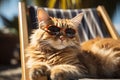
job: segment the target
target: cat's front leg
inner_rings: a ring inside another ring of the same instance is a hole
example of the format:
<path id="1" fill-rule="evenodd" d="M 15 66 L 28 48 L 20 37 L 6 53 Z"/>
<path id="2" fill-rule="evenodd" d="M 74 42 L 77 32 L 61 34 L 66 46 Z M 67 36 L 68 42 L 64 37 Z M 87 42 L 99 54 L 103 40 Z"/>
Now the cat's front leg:
<path id="1" fill-rule="evenodd" d="M 50 66 L 44 63 L 39 63 L 41 64 L 33 65 L 29 71 L 30 71 L 29 74 L 29 76 L 30 80 L 40 80 L 40 78 L 44 76 L 48 76 L 50 72 Z"/>
<path id="2" fill-rule="evenodd" d="M 57 65 L 53 67 L 52 67 L 50 72 L 50 76 L 51 80 L 76 80 L 80 78 L 85 76 L 84 73 L 84 71 L 80 70 L 78 67 L 70 65 Z"/>

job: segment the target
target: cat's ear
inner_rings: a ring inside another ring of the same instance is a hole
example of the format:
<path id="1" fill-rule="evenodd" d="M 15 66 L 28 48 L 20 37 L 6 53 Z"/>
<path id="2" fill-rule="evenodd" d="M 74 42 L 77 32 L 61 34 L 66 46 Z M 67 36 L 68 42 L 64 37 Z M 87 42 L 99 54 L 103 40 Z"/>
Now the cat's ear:
<path id="1" fill-rule="evenodd" d="M 38 22 L 45 21 L 49 19 L 50 18 L 47 12 L 41 8 L 38 8 L 37 10 L 37 14 Z"/>
<path id="2" fill-rule="evenodd" d="M 79 26 L 79 24 L 80 24 L 83 17 L 83 13 L 79 13 L 79 14 L 72 18 L 71 21 L 75 26 Z"/>

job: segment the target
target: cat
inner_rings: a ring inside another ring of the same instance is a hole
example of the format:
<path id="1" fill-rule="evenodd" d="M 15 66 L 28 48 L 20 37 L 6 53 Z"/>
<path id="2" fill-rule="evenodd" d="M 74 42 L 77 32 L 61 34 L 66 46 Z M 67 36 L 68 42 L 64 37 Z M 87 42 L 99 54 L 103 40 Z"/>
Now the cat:
<path id="1" fill-rule="evenodd" d="M 81 45 L 82 55 L 79 56 L 80 61 L 83 61 L 84 65 L 86 65 L 87 69 L 88 67 L 89 76 L 93 77 L 94 78 L 120 78 L 120 40 L 115 40 L 111 38 L 96 38 L 91 40 L 90 40 L 82 43 Z"/>
<path id="2" fill-rule="evenodd" d="M 50 17 L 43 9 L 39 8 L 37 11 L 38 27 L 38 29 L 34 30 L 33 33 L 30 38 L 30 42 L 29 45 L 26 50 L 27 62 L 27 67 L 29 70 L 29 76 L 30 80 L 36 80 L 41 77 L 43 76 L 47 76 L 50 80 L 76 80 L 82 78 L 120 78 L 120 41 L 109 38 L 98 38 L 81 43 L 80 44 L 80 39 L 78 33 L 78 26 L 81 22 L 84 13 L 80 13 L 73 18 L 71 19 L 62 19 Z"/>

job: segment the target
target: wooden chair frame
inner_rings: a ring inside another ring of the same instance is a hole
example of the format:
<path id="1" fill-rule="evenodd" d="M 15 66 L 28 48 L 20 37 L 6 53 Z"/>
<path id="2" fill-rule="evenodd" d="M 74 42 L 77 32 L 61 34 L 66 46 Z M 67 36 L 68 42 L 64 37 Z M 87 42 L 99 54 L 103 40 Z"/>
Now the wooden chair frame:
<path id="1" fill-rule="evenodd" d="M 20 49 L 21 53 L 20 51 L 21 55 L 21 60 L 22 74 L 22 80 L 28 80 L 28 76 L 26 67 L 25 64 L 26 66 L 25 62 L 26 64 L 25 53 L 25 49 L 28 45 L 28 34 L 27 36 L 28 32 L 27 25 L 28 27 L 27 23 L 26 12 L 26 9 L 25 4 L 23 2 L 19 2 L 18 6 L 19 8 L 19 25 L 20 39 Z M 109 30 L 110 34 L 111 34 L 112 38 L 117 39 L 119 39 L 119 36 L 109 17 L 108 14 L 103 6 L 98 6 L 97 9 L 98 12 L 102 18 L 106 25 L 108 30 Z M 43 80 L 46 80 L 46 78 L 43 78 Z"/>

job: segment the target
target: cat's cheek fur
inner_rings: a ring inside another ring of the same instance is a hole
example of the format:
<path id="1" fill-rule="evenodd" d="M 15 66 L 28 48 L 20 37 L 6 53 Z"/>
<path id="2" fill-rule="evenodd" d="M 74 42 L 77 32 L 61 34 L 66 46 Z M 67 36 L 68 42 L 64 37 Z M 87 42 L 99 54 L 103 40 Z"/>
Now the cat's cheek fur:
<path id="1" fill-rule="evenodd" d="M 38 45 L 38 40 L 39 42 L 40 38 L 43 38 L 41 36 L 43 35 L 44 31 L 40 29 L 36 29 L 38 30 L 34 30 L 33 33 L 30 38 L 30 45 L 34 46 Z"/>

